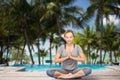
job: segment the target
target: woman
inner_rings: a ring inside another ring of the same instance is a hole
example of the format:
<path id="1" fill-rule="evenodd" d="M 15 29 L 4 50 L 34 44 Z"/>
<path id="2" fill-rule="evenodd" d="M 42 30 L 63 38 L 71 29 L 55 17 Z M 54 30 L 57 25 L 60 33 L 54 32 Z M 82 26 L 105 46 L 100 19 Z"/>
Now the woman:
<path id="1" fill-rule="evenodd" d="M 62 63 L 62 69 L 53 69 L 47 70 L 47 75 L 51 77 L 58 78 L 70 79 L 71 78 L 81 78 L 81 77 L 89 75 L 91 73 L 91 69 L 90 68 L 78 69 L 78 65 L 77 62 L 83 62 L 84 64 L 85 60 L 85 56 L 80 46 L 78 45 L 74 45 L 73 43 L 74 35 L 73 31 L 69 30 L 68 30 L 64 33 L 65 41 L 66 39 L 66 44 L 59 47 L 55 56 L 55 58 L 54 62 L 57 63 Z"/>

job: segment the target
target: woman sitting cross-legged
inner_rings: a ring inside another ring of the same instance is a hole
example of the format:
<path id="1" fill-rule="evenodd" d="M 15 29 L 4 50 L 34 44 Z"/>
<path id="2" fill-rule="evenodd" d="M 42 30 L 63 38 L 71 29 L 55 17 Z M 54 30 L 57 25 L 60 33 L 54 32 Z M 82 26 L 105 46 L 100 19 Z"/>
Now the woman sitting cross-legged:
<path id="1" fill-rule="evenodd" d="M 62 68 L 60 69 L 51 69 L 47 70 L 47 75 L 51 77 L 63 79 L 68 79 L 77 78 L 81 78 L 81 77 L 89 75 L 92 71 L 90 68 L 86 68 L 80 69 L 79 70 L 77 62 L 85 62 L 85 56 L 80 46 L 78 45 L 74 45 L 73 43 L 74 35 L 73 31 L 69 30 L 68 30 L 64 33 L 65 41 L 66 39 L 66 44 L 64 45 L 62 45 L 58 48 L 57 53 L 56 53 L 54 62 L 57 63 L 62 63 Z"/>

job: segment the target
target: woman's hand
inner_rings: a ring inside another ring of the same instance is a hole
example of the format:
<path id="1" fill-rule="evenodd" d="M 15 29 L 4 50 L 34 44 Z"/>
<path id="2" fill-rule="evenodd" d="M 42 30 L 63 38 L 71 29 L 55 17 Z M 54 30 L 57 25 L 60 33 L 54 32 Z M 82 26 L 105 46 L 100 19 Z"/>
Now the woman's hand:
<path id="1" fill-rule="evenodd" d="M 56 53 L 55 60 L 54 61 L 55 63 L 59 63 L 64 61 L 68 59 L 69 57 L 70 56 L 63 57 L 65 58 L 60 58 L 60 54 L 58 53 Z"/>
<path id="2" fill-rule="evenodd" d="M 85 57 L 83 53 L 80 53 L 80 57 L 74 57 L 70 55 L 70 57 L 68 57 L 74 60 L 79 62 L 83 62 L 84 64 L 85 60 Z"/>
<path id="3" fill-rule="evenodd" d="M 68 59 L 69 57 L 70 56 L 65 56 L 67 57 L 61 58 L 61 62 L 62 62 Z"/>
<path id="4" fill-rule="evenodd" d="M 71 57 L 71 53 L 68 53 L 67 56 L 69 59 Z"/>
<path id="5" fill-rule="evenodd" d="M 70 55 L 70 57 L 68 58 L 75 60 L 77 60 L 78 57 L 74 57 Z"/>

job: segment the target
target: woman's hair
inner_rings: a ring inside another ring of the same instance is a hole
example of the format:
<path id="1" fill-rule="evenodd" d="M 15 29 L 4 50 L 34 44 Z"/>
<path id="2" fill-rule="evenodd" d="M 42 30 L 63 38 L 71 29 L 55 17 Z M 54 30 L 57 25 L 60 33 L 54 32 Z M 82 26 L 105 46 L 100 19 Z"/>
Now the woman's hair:
<path id="1" fill-rule="evenodd" d="M 64 36 L 64 38 L 67 33 L 72 33 L 74 38 L 74 32 L 71 30 L 67 30 L 66 32 L 65 30 Z"/>

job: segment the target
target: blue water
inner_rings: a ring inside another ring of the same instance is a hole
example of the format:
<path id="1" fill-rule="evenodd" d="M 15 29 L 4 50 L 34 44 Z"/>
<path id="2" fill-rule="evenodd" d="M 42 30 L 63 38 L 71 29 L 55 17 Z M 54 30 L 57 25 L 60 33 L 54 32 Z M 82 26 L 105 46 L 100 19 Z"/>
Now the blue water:
<path id="1" fill-rule="evenodd" d="M 61 68 L 61 65 L 33 65 L 27 64 L 29 65 L 15 65 L 13 66 L 18 66 L 19 67 L 20 66 L 25 67 L 25 71 L 28 72 L 36 72 L 45 71 L 49 69 L 56 68 Z M 92 69 L 93 70 L 105 70 L 105 66 L 107 65 L 103 64 L 105 65 L 95 64 L 96 65 L 92 64 L 82 64 L 78 65 L 79 68 L 83 68 L 88 67 Z"/>

